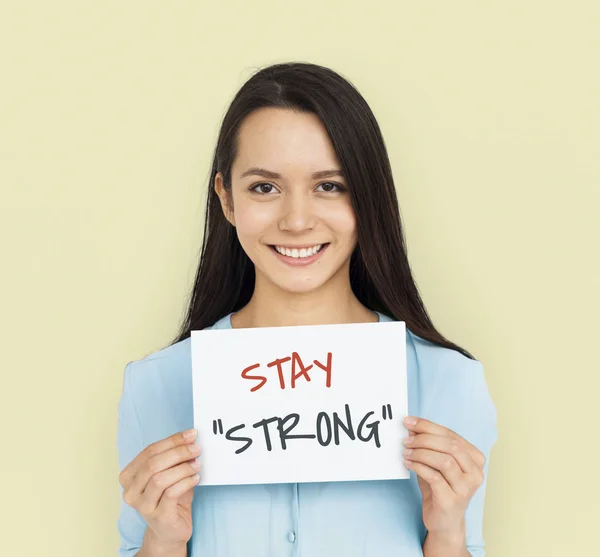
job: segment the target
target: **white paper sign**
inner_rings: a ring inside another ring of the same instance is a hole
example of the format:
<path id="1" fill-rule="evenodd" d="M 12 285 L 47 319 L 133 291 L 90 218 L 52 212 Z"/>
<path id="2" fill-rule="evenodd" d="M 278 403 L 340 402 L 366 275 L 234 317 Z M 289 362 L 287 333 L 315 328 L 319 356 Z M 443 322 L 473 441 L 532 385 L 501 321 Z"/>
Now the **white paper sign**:
<path id="1" fill-rule="evenodd" d="M 402 422 L 408 411 L 407 391 L 405 322 L 379 322 L 373 323 L 191 331 L 194 425 L 198 430 L 197 442 L 202 446 L 200 485 L 262 484 L 297 482 L 318 482 L 409 478 L 409 472 L 402 462 L 402 438 L 409 434 Z"/>

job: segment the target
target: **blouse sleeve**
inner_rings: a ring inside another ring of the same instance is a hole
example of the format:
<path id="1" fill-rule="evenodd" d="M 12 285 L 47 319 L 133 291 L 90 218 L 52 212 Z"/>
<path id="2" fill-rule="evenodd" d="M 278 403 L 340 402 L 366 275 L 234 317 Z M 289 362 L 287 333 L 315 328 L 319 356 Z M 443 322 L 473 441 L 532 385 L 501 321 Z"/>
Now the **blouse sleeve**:
<path id="1" fill-rule="evenodd" d="M 467 548 L 472 557 L 485 557 L 485 544 L 483 536 L 483 522 L 485 494 L 487 483 L 491 449 L 498 437 L 496 424 L 497 420 L 496 410 L 489 393 L 482 364 L 474 360 L 474 367 L 468 382 L 470 392 L 465 401 L 467 405 L 467 413 L 464 424 L 458 432 L 485 455 L 484 474 L 484 481 L 472 498 L 465 514 Z"/>
<path id="2" fill-rule="evenodd" d="M 131 389 L 131 378 L 132 362 L 125 366 L 122 394 L 118 406 L 118 418 L 117 443 L 119 466 L 119 473 L 127 466 L 143 448 L 141 431 L 135 410 Z M 117 523 L 120 538 L 119 557 L 133 557 L 141 548 L 146 527 L 145 521 L 135 509 L 126 504 L 122 498 L 124 489 L 120 485 L 121 495 L 120 512 Z"/>
<path id="3" fill-rule="evenodd" d="M 484 505 L 491 450 L 498 437 L 496 424 L 497 420 L 496 409 L 489 393 L 482 364 L 476 360 L 472 360 L 453 351 L 452 354 L 446 351 L 446 358 L 440 358 L 436 366 L 434 396 L 428 399 L 422 413 L 422 417 L 449 428 L 479 449 L 485 455 L 484 480 L 468 505 L 465 515 L 467 549 L 472 557 L 485 557 L 485 544 L 483 534 Z"/>

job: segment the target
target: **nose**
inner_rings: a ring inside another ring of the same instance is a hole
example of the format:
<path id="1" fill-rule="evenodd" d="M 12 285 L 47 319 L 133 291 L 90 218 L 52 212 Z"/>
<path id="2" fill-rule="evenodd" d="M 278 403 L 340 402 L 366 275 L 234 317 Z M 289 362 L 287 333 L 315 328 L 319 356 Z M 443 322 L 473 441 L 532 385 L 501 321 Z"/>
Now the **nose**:
<path id="1" fill-rule="evenodd" d="M 279 221 L 279 230 L 297 234 L 312 230 L 316 224 L 317 218 L 313 204 L 310 196 L 300 192 L 292 193 L 291 192 L 282 199 L 282 212 Z"/>

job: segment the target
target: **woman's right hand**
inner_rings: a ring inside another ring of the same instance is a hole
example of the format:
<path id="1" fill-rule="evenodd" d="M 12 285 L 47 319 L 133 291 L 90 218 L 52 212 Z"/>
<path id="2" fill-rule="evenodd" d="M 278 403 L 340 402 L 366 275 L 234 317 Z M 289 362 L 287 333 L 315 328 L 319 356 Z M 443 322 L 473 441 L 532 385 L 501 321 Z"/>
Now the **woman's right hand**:
<path id="1" fill-rule="evenodd" d="M 120 473 L 119 480 L 124 489 L 123 500 L 143 517 L 151 531 L 154 539 L 165 545 L 180 545 L 188 542 L 192 534 L 192 505 L 194 489 L 199 480 L 199 464 L 196 458 L 200 453 L 200 447 L 193 442 L 197 434 L 196 430 L 191 430 L 191 436 L 185 437 L 182 431 L 149 445 L 138 454 Z"/>

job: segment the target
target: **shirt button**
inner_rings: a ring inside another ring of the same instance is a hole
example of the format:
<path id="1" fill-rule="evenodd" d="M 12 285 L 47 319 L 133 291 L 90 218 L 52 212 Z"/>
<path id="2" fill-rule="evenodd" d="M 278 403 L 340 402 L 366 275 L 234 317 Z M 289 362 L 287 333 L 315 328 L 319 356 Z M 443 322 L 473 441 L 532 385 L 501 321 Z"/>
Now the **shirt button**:
<path id="1" fill-rule="evenodd" d="M 291 530 L 288 534 L 288 540 L 290 543 L 294 543 L 296 539 L 296 536 L 294 532 L 292 531 Z"/>

